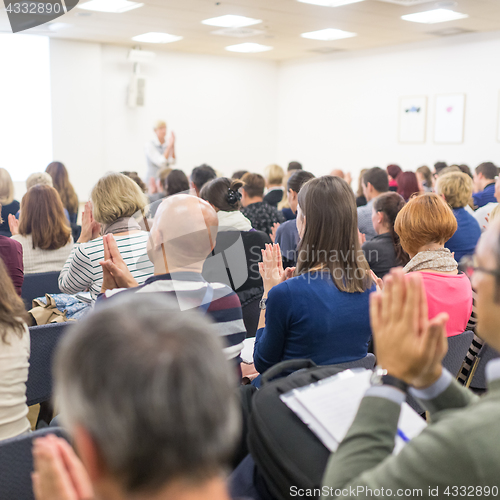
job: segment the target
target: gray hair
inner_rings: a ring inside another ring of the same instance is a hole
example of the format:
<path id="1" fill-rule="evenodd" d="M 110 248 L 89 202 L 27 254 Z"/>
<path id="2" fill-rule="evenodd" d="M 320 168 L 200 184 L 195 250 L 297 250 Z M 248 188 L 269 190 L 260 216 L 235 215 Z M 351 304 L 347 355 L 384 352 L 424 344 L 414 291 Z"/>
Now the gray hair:
<path id="1" fill-rule="evenodd" d="M 53 187 L 53 180 L 51 176 L 46 172 L 39 172 L 31 174 L 27 179 L 26 182 L 26 188 L 28 191 L 32 187 L 39 184 L 48 186 Z"/>
<path id="2" fill-rule="evenodd" d="M 180 311 L 175 302 L 161 295 L 125 293 L 122 297 L 112 298 L 72 328 L 62 341 L 56 355 L 55 367 L 56 395 L 63 423 L 71 430 L 77 423 L 88 431 L 101 451 L 107 466 L 116 479 L 130 492 L 158 490 L 174 479 L 185 479 L 196 484 L 218 475 L 230 461 L 240 429 L 240 416 L 237 403 L 236 380 L 231 367 L 222 353 L 222 343 L 214 327 L 198 311 Z"/>

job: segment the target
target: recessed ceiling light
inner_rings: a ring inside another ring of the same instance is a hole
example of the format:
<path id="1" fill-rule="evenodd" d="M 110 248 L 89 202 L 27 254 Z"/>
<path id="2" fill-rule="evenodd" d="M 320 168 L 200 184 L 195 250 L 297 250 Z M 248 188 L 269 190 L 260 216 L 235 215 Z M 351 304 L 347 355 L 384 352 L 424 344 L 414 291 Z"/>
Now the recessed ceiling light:
<path id="1" fill-rule="evenodd" d="M 355 33 L 349 32 L 337 29 L 330 28 L 301 34 L 301 37 L 310 39 L 326 41 L 339 40 L 339 39 L 350 38 L 358 35 Z"/>
<path id="2" fill-rule="evenodd" d="M 226 50 L 234 52 L 245 53 L 252 53 L 263 52 L 268 51 L 273 49 L 273 47 L 269 46 L 262 45 L 257 43 L 253 43 L 247 42 L 249 43 L 244 43 L 228 46 L 227 45 Z"/>
<path id="3" fill-rule="evenodd" d="M 99 12 L 122 13 L 134 9 L 139 8 L 145 4 L 126 0 L 91 0 L 76 6 L 81 9 L 96 11 Z"/>
<path id="4" fill-rule="evenodd" d="M 177 36 L 166 33 L 156 32 L 150 32 L 144 34 L 138 35 L 133 37 L 132 40 L 140 42 L 151 43 L 169 43 L 181 40 L 184 37 L 180 36 Z"/>
<path id="5" fill-rule="evenodd" d="M 236 28 L 249 26 L 261 23 L 262 20 L 255 19 L 237 15 L 224 15 L 222 16 L 213 18 L 202 21 L 202 24 L 226 28 Z"/>
<path id="6" fill-rule="evenodd" d="M 431 24 L 450 21 L 454 20 L 463 19 L 469 17 L 467 14 L 464 14 L 447 9 L 433 9 L 435 10 L 426 11 L 412 14 L 404 15 L 401 17 L 403 20 L 420 23 Z"/>
<path id="7" fill-rule="evenodd" d="M 328 7 L 336 7 L 344 5 L 356 3 L 360 2 L 365 0 L 298 0 L 299 2 Z"/>
<path id="8" fill-rule="evenodd" d="M 60 22 L 52 22 L 54 23 L 49 23 L 46 25 L 49 30 L 54 32 L 57 31 L 61 30 L 66 29 L 73 26 L 72 24 Z"/>

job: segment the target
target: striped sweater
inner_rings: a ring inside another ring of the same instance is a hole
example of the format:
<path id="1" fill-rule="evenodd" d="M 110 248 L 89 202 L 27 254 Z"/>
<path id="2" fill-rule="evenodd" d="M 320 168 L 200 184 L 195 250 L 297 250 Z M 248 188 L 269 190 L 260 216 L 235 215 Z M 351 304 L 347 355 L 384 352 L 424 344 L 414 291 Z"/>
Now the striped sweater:
<path id="1" fill-rule="evenodd" d="M 59 276 L 59 287 L 62 293 L 73 294 L 88 290 L 90 291 L 92 299 L 95 300 L 101 291 L 103 278 L 102 269 L 100 263 L 104 258 L 103 238 L 100 237 L 87 243 L 76 244 L 68 258 Z M 149 233 L 142 231 L 123 236 L 114 236 L 120 253 L 136 281 L 140 284 L 144 283 L 148 277 L 153 276 L 154 268 L 147 255 L 146 249 Z"/>
<path id="2" fill-rule="evenodd" d="M 154 276 L 147 279 L 144 285 L 126 290 L 121 289 L 109 290 L 100 296 L 97 304 L 123 293 L 162 293 L 176 300 L 181 311 L 195 308 L 208 315 L 216 324 L 220 336 L 224 338 L 224 352 L 227 359 L 234 360 L 239 363 L 239 358 L 246 335 L 246 330 L 243 320 L 241 304 L 237 294 L 227 285 L 220 283 L 207 283 L 200 273 L 190 272 L 176 272 L 176 273 Z"/>

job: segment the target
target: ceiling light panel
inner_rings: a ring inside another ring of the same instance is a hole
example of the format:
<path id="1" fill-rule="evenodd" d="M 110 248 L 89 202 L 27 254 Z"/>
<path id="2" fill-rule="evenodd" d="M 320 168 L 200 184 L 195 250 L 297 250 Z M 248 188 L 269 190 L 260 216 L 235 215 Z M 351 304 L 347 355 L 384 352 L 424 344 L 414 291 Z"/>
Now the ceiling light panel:
<path id="1" fill-rule="evenodd" d="M 436 9 L 432 10 L 416 13 L 400 16 L 403 20 L 420 23 L 429 24 L 433 24 L 468 18 L 469 16 L 466 14 L 461 13 L 446 9 Z"/>
<path id="2" fill-rule="evenodd" d="M 262 20 L 236 15 L 226 15 L 218 17 L 212 18 L 202 21 L 202 24 L 224 28 L 237 28 L 249 26 L 261 23 Z"/>
<path id="3" fill-rule="evenodd" d="M 326 41 L 330 41 L 354 37 L 358 34 L 337 29 L 329 28 L 325 29 L 301 34 L 301 37 L 309 39 Z"/>
<path id="4" fill-rule="evenodd" d="M 299 2 L 304 3 L 322 6 L 329 7 L 336 7 L 351 4 L 360 2 L 365 0 L 298 0 Z"/>
<path id="5" fill-rule="evenodd" d="M 126 0 L 91 0 L 84 3 L 76 5 L 78 8 L 88 10 L 99 12 L 114 13 L 121 13 L 138 8 L 143 6 L 145 4 Z"/>
<path id="6" fill-rule="evenodd" d="M 155 32 L 151 32 L 140 35 L 135 36 L 131 39 L 138 42 L 153 43 L 169 43 L 179 41 L 184 37 L 172 35 L 167 33 Z"/>
<path id="7" fill-rule="evenodd" d="M 228 46 L 227 45 L 226 50 L 233 52 L 244 53 L 255 53 L 268 51 L 273 49 L 273 47 L 269 46 L 262 45 L 257 43 L 253 43 L 247 42 L 249 43 L 244 43 Z"/>

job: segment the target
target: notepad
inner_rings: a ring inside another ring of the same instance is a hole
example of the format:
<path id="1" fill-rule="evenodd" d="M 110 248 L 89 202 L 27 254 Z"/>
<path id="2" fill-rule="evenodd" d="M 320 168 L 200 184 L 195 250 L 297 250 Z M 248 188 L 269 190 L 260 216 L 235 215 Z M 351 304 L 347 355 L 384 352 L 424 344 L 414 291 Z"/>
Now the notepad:
<path id="1" fill-rule="evenodd" d="M 254 362 L 253 359 L 253 355 L 255 342 L 255 338 L 248 338 L 244 340 L 244 343 L 242 351 L 240 355 L 243 362 L 247 364 L 251 364 Z"/>
<path id="2" fill-rule="evenodd" d="M 91 304 L 92 302 L 92 300 L 90 292 L 81 292 L 79 293 L 78 293 L 74 296 L 81 302 Z"/>
<path id="3" fill-rule="evenodd" d="M 353 422 L 362 399 L 365 393 L 370 386 L 371 370 L 347 370 L 336 375 L 302 388 L 296 389 L 281 395 L 281 400 L 300 418 L 331 452 L 336 451 L 340 443 L 344 438 Z M 409 405 L 403 403 L 398 426 L 400 432 L 396 435 L 394 453 L 397 454 L 405 446 L 406 442 L 417 436 L 426 426 L 425 422 Z"/>

